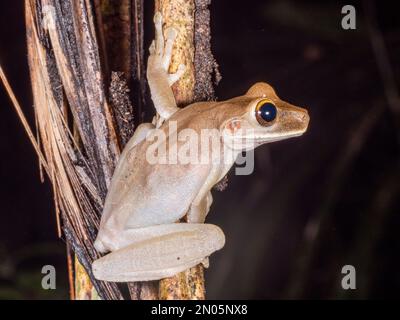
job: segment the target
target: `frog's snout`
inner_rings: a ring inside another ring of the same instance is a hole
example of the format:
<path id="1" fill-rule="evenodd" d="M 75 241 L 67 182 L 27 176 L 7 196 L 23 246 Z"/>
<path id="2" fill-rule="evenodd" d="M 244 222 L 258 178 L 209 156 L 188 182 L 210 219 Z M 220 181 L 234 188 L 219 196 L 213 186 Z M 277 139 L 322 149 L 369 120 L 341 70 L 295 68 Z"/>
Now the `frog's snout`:
<path id="1" fill-rule="evenodd" d="M 300 116 L 300 119 L 304 124 L 305 131 L 307 129 L 310 121 L 310 117 L 307 110 L 305 109 L 301 110 L 303 111 Z"/>
<path id="2" fill-rule="evenodd" d="M 306 126 L 308 125 L 310 118 L 307 109 L 301 107 L 293 106 L 291 105 L 288 111 L 289 116 L 293 118 L 292 119 Z"/>
<path id="3" fill-rule="evenodd" d="M 307 110 L 304 108 L 296 107 L 292 112 L 292 121 L 288 121 L 291 123 L 292 129 L 297 130 L 302 134 L 303 133 L 307 131 L 310 120 L 310 117 Z"/>

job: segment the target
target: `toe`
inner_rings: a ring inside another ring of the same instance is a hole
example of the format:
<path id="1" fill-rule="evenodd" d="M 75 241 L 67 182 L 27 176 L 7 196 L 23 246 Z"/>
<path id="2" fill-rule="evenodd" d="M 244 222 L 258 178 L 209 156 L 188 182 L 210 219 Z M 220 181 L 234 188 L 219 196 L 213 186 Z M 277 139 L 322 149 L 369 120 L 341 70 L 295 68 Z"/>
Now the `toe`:
<path id="1" fill-rule="evenodd" d="M 175 40 L 177 36 L 178 33 L 176 29 L 172 27 L 170 27 L 165 30 L 165 36 L 167 40 Z"/>
<path id="2" fill-rule="evenodd" d="M 161 24 L 162 22 L 162 16 L 160 12 L 156 12 L 154 16 L 154 22 L 157 26 L 157 24 Z"/>

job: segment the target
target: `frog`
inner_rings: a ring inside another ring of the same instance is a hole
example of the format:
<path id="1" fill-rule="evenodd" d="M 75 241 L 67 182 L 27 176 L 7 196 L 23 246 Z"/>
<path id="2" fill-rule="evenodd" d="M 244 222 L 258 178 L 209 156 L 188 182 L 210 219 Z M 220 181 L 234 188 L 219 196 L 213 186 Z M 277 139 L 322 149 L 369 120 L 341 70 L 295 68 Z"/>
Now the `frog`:
<path id="1" fill-rule="evenodd" d="M 300 136 L 306 132 L 310 118 L 306 109 L 291 104 L 280 99 L 272 86 L 264 82 L 255 83 L 242 95 L 223 101 L 213 101 L 195 102 L 183 108 L 177 106 L 172 87 L 185 73 L 186 65 L 180 65 L 175 73 L 168 73 L 177 32 L 174 28 L 164 28 L 161 12 L 154 15 L 155 38 L 150 47 L 147 68 L 147 78 L 153 103 L 157 112 L 152 122 L 141 124 L 123 149 L 114 172 L 105 201 L 98 234 L 94 246 L 98 252 L 105 255 L 93 262 L 92 269 L 95 279 L 116 282 L 149 281 L 163 279 L 200 264 L 208 268 L 210 255 L 224 247 L 226 237 L 220 227 L 204 222 L 214 200 L 211 191 L 226 175 L 243 151 L 250 151 L 264 144 Z M 214 156 L 205 156 L 210 161 L 197 161 L 186 163 L 148 161 L 148 151 L 156 145 L 165 144 L 166 153 L 172 150 L 179 151 L 184 145 L 175 135 L 189 130 L 199 135 L 205 130 L 219 133 L 219 145 L 209 144 L 206 151 L 211 154 L 217 154 L 220 161 L 214 161 Z M 181 221 L 186 215 L 186 222 Z M 170 130 L 173 123 L 174 130 Z"/>

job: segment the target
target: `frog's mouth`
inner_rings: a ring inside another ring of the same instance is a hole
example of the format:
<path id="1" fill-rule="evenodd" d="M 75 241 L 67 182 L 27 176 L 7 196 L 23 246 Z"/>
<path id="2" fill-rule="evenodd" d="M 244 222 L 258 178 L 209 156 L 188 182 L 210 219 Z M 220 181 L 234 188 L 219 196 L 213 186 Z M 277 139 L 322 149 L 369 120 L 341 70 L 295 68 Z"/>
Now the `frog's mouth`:
<path id="1" fill-rule="evenodd" d="M 243 151 L 247 150 L 251 150 L 261 145 L 265 144 L 279 141 L 300 136 L 305 133 L 306 130 L 301 130 L 289 133 L 284 135 L 276 134 L 269 134 L 251 135 L 245 136 L 247 135 L 241 135 L 231 136 L 226 140 L 224 140 L 225 145 L 227 145 L 230 149 Z"/>
<path id="2" fill-rule="evenodd" d="M 232 138 L 236 140 L 247 141 L 253 141 L 256 143 L 267 143 L 274 142 L 278 141 L 295 137 L 298 137 L 304 134 L 307 130 L 307 128 L 304 128 L 306 129 L 287 133 L 288 134 L 273 134 L 275 133 L 248 135 L 237 135 Z"/>
<path id="3" fill-rule="evenodd" d="M 272 136 L 264 137 L 266 136 L 261 136 L 253 138 L 254 143 L 258 146 L 266 143 L 270 143 L 288 139 L 298 137 L 304 134 L 306 130 L 301 130 L 303 131 L 294 132 L 283 135 Z"/>

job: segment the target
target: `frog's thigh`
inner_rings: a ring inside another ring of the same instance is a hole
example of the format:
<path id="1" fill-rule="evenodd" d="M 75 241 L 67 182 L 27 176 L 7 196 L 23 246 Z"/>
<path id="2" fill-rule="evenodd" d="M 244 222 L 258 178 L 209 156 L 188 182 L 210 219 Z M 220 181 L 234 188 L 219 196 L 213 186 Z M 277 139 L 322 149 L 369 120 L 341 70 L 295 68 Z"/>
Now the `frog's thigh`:
<path id="1" fill-rule="evenodd" d="M 175 223 L 174 224 L 160 225 L 137 229 L 126 230 L 118 236 L 123 241 L 130 244 L 119 249 L 95 261 L 92 266 L 93 272 L 95 277 L 100 280 L 119 282 L 155 280 L 168 277 L 201 263 L 204 259 L 214 252 L 222 248 L 225 242 L 225 238 L 221 229 L 215 225 L 207 224 L 197 224 Z"/>

